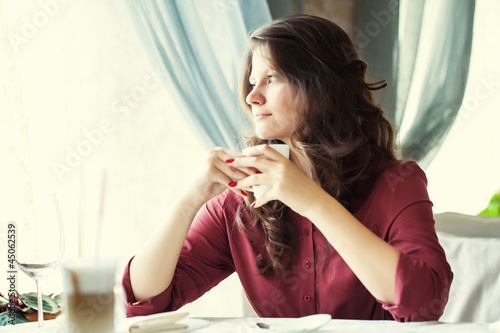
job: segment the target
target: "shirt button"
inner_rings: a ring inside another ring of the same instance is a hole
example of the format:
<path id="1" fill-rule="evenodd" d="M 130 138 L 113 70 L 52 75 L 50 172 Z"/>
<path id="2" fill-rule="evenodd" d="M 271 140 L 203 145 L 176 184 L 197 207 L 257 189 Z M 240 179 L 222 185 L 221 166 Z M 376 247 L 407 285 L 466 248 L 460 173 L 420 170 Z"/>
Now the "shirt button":
<path id="1" fill-rule="evenodd" d="M 312 298 L 308 295 L 304 295 L 304 299 L 303 297 L 304 301 L 309 302 L 311 299 Z"/>
<path id="2" fill-rule="evenodd" d="M 311 266 L 311 262 L 309 261 L 305 261 L 305 266 L 306 268 L 310 268 Z"/>
<path id="3" fill-rule="evenodd" d="M 304 231 L 305 236 L 309 236 L 310 232 L 308 228 L 307 227 Z"/>

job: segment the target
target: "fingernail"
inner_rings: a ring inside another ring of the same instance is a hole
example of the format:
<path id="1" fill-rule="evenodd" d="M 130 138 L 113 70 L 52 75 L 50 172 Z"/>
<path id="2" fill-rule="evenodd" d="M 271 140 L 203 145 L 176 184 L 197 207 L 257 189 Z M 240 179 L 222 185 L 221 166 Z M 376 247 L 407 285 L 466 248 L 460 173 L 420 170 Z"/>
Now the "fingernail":
<path id="1" fill-rule="evenodd" d="M 232 182 L 227 185 L 230 187 L 235 187 L 237 184 L 237 182 Z"/>
<path id="2" fill-rule="evenodd" d="M 256 202 L 254 202 L 250 205 L 253 209 L 256 204 Z"/>
<path id="3" fill-rule="evenodd" d="M 258 170 L 257 169 L 256 174 L 261 174 L 262 172 Z"/>
<path id="4" fill-rule="evenodd" d="M 224 162 L 229 163 L 233 163 L 234 161 L 234 159 L 228 159 Z"/>
<path id="5" fill-rule="evenodd" d="M 241 189 L 241 194 L 245 196 L 248 196 L 248 194 L 242 190 Z"/>

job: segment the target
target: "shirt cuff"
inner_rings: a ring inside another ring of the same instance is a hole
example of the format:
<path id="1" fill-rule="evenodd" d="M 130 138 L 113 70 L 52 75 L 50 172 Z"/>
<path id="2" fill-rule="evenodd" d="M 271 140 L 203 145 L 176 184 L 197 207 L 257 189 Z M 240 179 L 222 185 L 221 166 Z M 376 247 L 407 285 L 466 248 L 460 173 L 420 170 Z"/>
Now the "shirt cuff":
<path id="1" fill-rule="evenodd" d="M 168 311 L 171 301 L 172 284 L 160 294 L 143 301 L 137 301 L 132 289 L 130 277 L 130 265 L 133 259 L 132 257 L 125 268 L 122 280 L 122 285 L 125 293 L 126 309 L 126 317 L 143 316 Z"/>
<path id="2" fill-rule="evenodd" d="M 401 253 L 398 263 L 396 274 L 396 304 L 390 304 L 379 300 L 384 310 L 389 311 L 395 320 L 400 321 L 423 321 L 438 320 L 444 310 L 447 300 L 447 292 L 442 284 L 437 280 L 432 278 L 433 270 L 421 262 Z M 444 299 L 439 298 L 444 295 Z"/>

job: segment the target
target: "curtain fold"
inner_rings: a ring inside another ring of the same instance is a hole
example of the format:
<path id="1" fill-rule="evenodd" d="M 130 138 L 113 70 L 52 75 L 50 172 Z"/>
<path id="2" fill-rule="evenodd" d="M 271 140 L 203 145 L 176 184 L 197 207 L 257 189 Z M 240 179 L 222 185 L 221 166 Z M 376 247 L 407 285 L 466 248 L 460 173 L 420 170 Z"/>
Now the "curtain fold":
<path id="1" fill-rule="evenodd" d="M 205 1 L 184 0 L 180 1 L 163 0 L 159 1 L 146 0 L 126 1 L 130 18 L 146 53 L 151 59 L 156 76 L 160 78 L 173 97 L 177 106 L 206 148 L 218 146 L 238 148 L 241 132 L 247 125 L 238 105 L 237 76 L 242 52 L 249 32 L 272 18 L 266 0 L 245 1 L 241 0 L 233 1 L 227 0 Z M 218 33 L 211 33 L 215 28 Z"/>
<path id="2" fill-rule="evenodd" d="M 414 119 L 406 132 L 400 132 L 401 147 L 405 155 L 420 162 L 424 167 L 428 165 L 439 149 L 456 117 L 461 106 L 464 95 L 468 77 L 472 43 L 475 1 L 442 0 L 438 2 L 432 1 L 424 1 L 424 8 L 420 10 L 418 2 L 408 1 L 407 11 L 408 15 L 415 16 L 414 12 L 421 14 L 422 20 L 415 19 L 409 20 L 403 32 L 403 36 L 419 31 L 417 53 L 414 57 L 416 61 L 411 61 L 412 51 L 407 55 L 409 59 L 401 58 L 399 65 L 400 74 L 412 77 L 407 91 L 402 87 L 398 94 L 404 98 L 407 93 L 405 103 L 400 103 L 401 108 L 397 110 L 398 120 L 403 121 L 398 125 L 404 125 L 404 118 Z M 409 39 L 409 43 L 401 40 L 400 50 L 415 48 L 416 41 Z"/>
<path id="3" fill-rule="evenodd" d="M 465 91 L 468 75 L 472 41 L 475 1 L 447 0 L 434 1 L 418 0 L 357 0 L 357 24 L 355 40 L 361 56 L 368 64 L 368 76 L 373 80 L 387 79 L 388 87 L 376 94 L 379 102 L 386 111 L 389 119 L 393 122 L 398 133 L 399 146 L 404 156 L 416 160 L 424 167 L 428 165 L 439 149 L 459 111 Z"/>
<path id="4" fill-rule="evenodd" d="M 392 112 L 394 113 L 393 119 L 395 124 L 399 127 L 402 123 L 405 109 L 414 72 L 416 59 L 419 47 L 420 35 L 420 31 L 422 27 L 423 13 L 425 1 L 402 1 L 400 8 L 400 14 L 401 18 L 400 23 L 401 29 L 399 36 L 401 47 L 398 48 L 398 66 L 399 70 L 398 75 L 400 79 L 397 88 L 398 92 L 397 96 L 396 107 Z"/>

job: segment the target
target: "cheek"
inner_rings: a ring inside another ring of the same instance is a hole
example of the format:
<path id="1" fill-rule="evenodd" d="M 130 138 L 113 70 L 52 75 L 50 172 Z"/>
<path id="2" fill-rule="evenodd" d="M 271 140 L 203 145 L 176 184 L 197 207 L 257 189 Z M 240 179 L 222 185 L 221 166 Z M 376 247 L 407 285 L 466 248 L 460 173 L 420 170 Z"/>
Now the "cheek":
<path id="1" fill-rule="evenodd" d="M 297 93 L 290 92 L 288 93 L 284 93 L 282 97 L 282 106 L 283 106 L 282 110 L 293 123 L 295 126 L 303 120 L 303 116 L 304 110 L 303 104 Z"/>
<path id="2" fill-rule="evenodd" d="M 296 109 L 295 108 L 295 98 L 293 92 L 292 92 L 287 89 L 283 89 L 277 94 L 276 99 L 280 104 L 284 110 L 290 110 L 290 108 Z"/>

